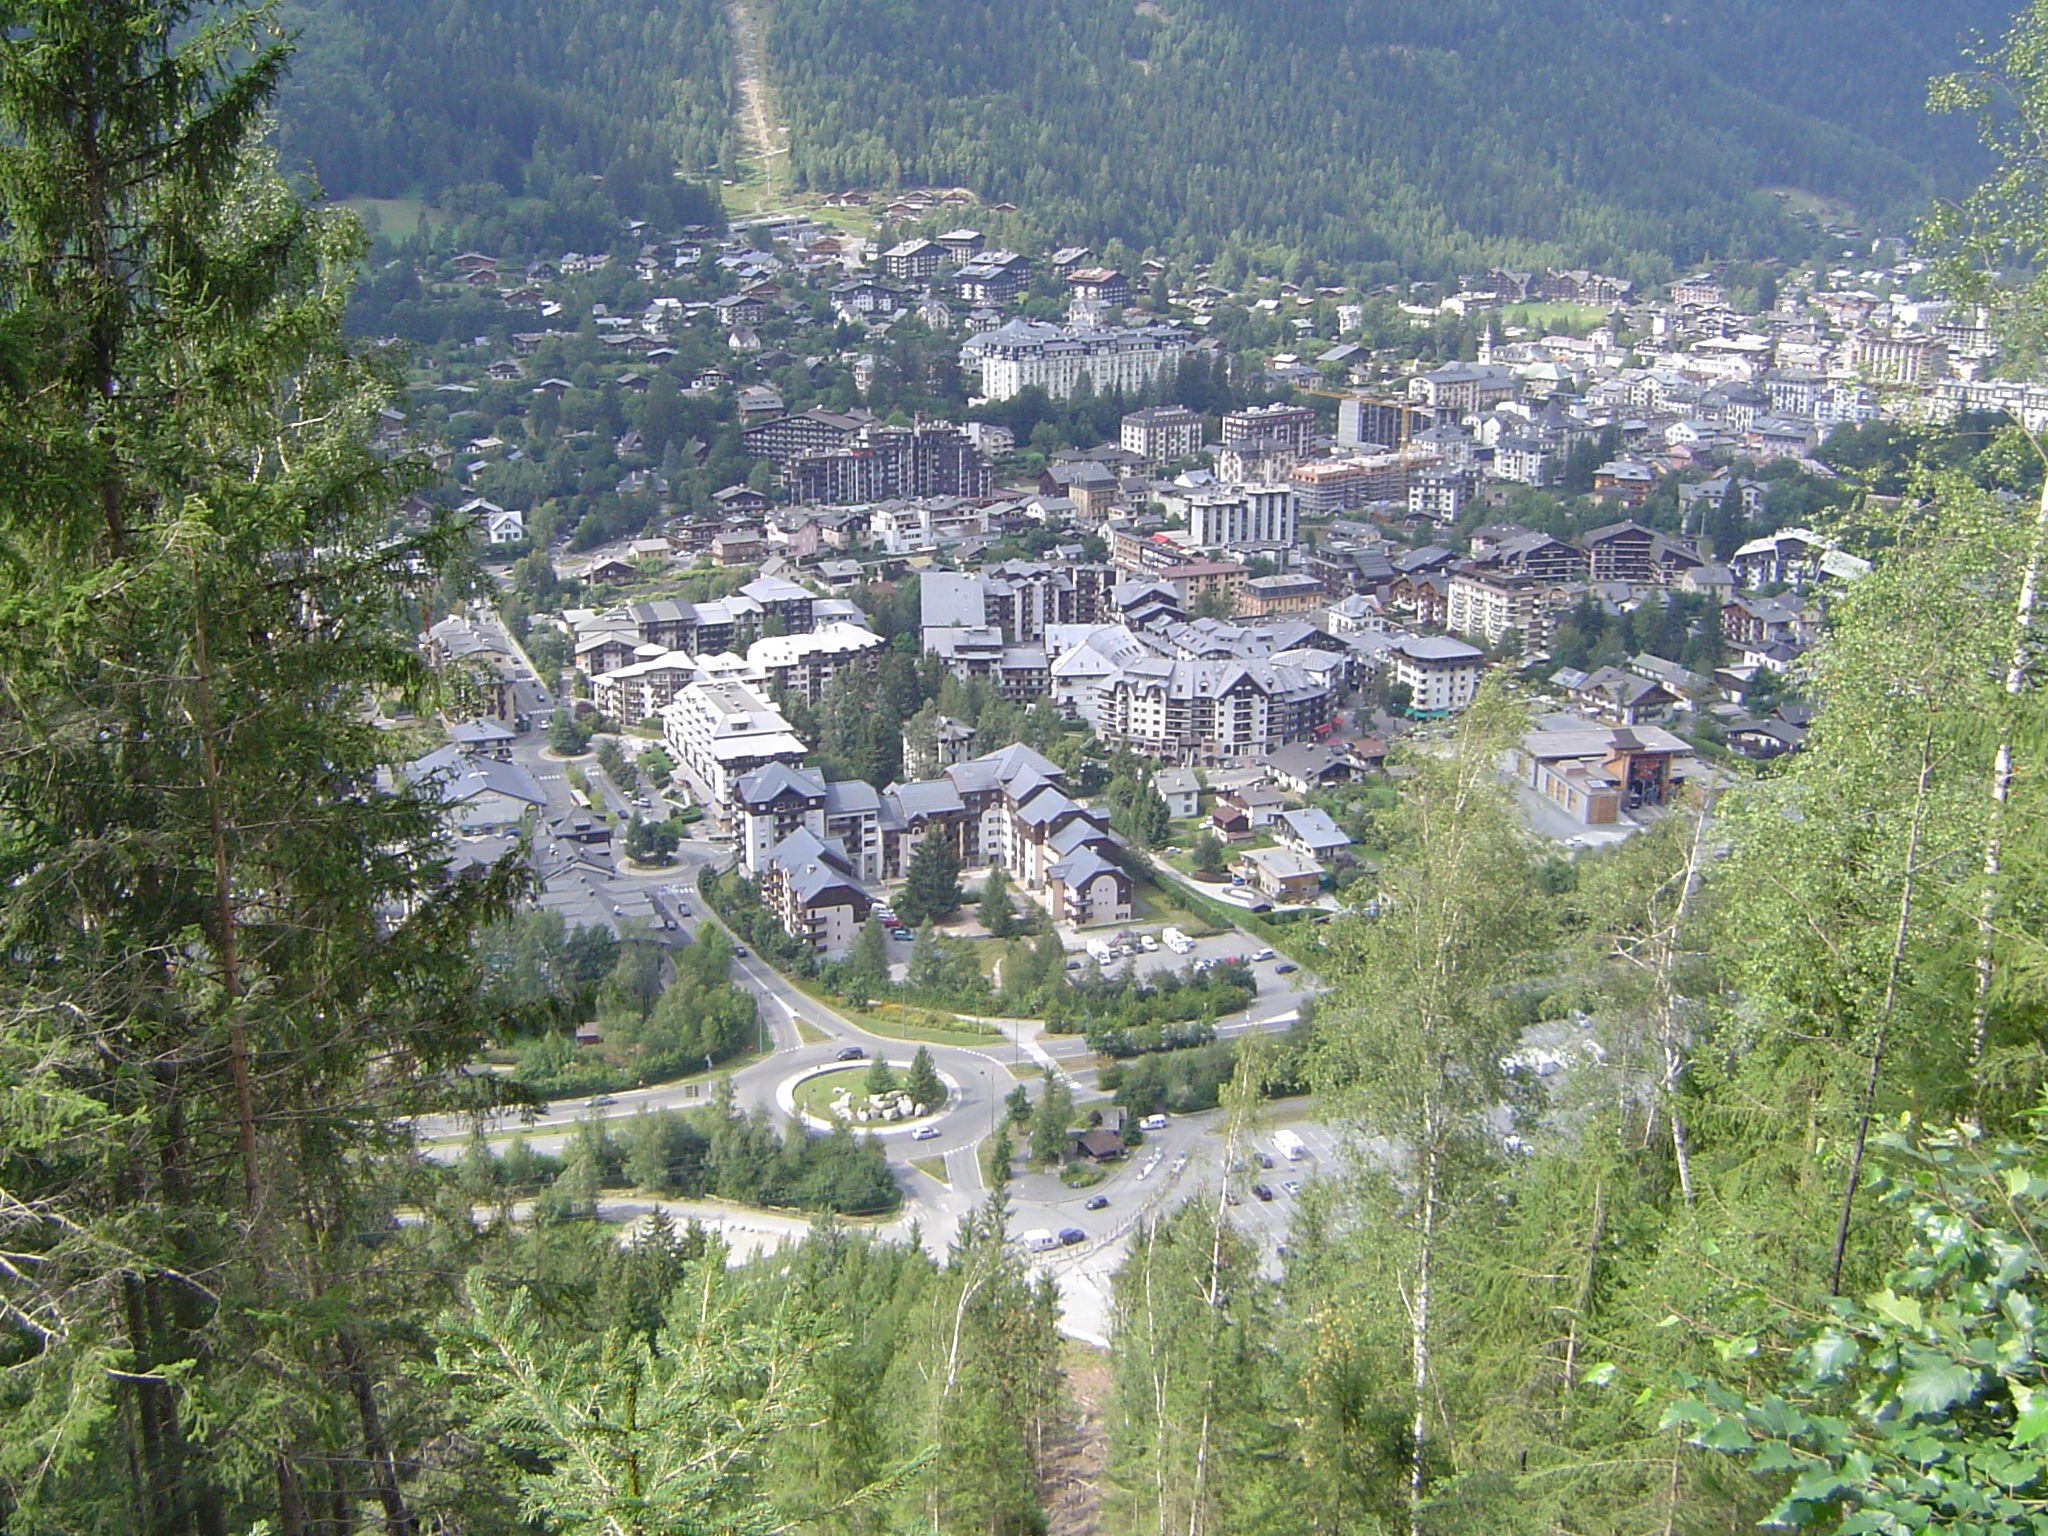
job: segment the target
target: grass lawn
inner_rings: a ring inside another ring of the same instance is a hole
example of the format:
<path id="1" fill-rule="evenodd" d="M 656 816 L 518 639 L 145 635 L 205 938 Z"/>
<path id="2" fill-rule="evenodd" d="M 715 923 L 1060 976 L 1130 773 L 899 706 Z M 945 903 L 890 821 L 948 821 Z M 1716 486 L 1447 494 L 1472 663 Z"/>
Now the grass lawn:
<path id="1" fill-rule="evenodd" d="M 894 1003 L 881 1003 L 864 1013 L 847 1010 L 846 1017 L 863 1031 L 893 1040 L 974 1047 L 999 1043 L 1003 1037 L 991 1026 L 977 1025 L 958 1020 L 951 1015 Z"/>
<path id="2" fill-rule="evenodd" d="M 339 204 L 368 221 L 368 216 L 374 212 L 379 226 L 386 235 L 395 240 L 407 238 L 414 232 L 423 213 L 430 229 L 437 229 L 448 221 L 446 214 L 419 199 L 409 198 L 380 199 L 365 197 L 350 197 Z"/>
<path id="3" fill-rule="evenodd" d="M 1502 327 L 1524 327 L 1543 332 L 1575 328 L 1591 329 L 1605 323 L 1609 312 L 1604 306 L 1549 302 L 1508 307 L 1499 312 Z"/>
<path id="4" fill-rule="evenodd" d="M 1063 1185 L 1073 1189 L 1089 1188 L 1102 1183 L 1108 1175 L 1102 1167 L 1088 1163 L 1071 1163 L 1061 1170 L 1060 1178 Z"/>
<path id="5" fill-rule="evenodd" d="M 950 1182 L 946 1176 L 945 1160 L 939 1157 L 912 1159 L 911 1166 L 943 1186 L 950 1188 Z"/>
<path id="6" fill-rule="evenodd" d="M 1172 889 L 1150 878 L 1135 881 L 1133 895 L 1133 923 L 1167 923 L 1178 927 L 1192 936 L 1200 937 L 1220 931 L 1215 924 L 1201 917 L 1180 903 Z"/>
<path id="7" fill-rule="evenodd" d="M 803 1019 L 797 1018 L 794 1022 L 800 1041 L 804 1044 L 826 1044 L 832 1037 L 823 1030 Z"/>
<path id="8" fill-rule="evenodd" d="M 768 1059 L 765 1053 L 749 1050 L 731 1058 L 709 1071 L 700 1071 L 681 1077 L 644 1084 L 637 1082 L 626 1069 L 619 1069 L 617 1080 L 608 1087 L 592 1089 L 588 1092 L 624 1092 L 643 1087 L 666 1087 L 687 1084 L 709 1085 L 716 1079 Z M 466 1143 L 471 1137 L 466 1131 L 426 1140 L 421 1144 L 440 1146 Z M 493 1132 L 490 1139 L 494 1142 L 505 1140 L 514 1135 L 532 1134 L 527 1127 Z M 607 1122 L 615 1127 L 630 1119 L 614 1113 Z M 587 1097 L 580 1093 L 564 1096 L 568 1099 Z M 701 1103 L 709 1104 L 708 1093 Z M 697 1106 L 685 1104 L 685 1109 Z"/>

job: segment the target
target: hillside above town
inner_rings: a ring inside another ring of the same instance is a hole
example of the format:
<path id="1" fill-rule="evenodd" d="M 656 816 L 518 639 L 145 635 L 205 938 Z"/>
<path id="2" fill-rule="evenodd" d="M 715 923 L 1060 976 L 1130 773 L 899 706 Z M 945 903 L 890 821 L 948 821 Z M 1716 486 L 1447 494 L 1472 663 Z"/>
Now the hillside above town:
<path id="1" fill-rule="evenodd" d="M 1814 216 L 1893 227 L 1982 173 L 1967 124 L 1926 118 L 1927 79 L 1957 64 L 1959 43 L 2006 20 L 1995 1 L 1831 0 L 1788 8 L 1748 0 L 1655 14 L 1619 0 L 1558 0 L 1539 6 L 1409 0 L 1035 0 L 999 7 L 940 0 L 778 0 L 750 5 L 599 0 L 556 15 L 522 0 L 480 8 L 426 8 L 375 0 L 293 0 L 301 46 L 281 102 L 280 143 L 288 165 L 311 165 L 329 194 L 497 213 L 512 226 L 544 216 L 553 239 L 575 239 L 574 215 L 588 209 L 587 242 L 605 216 L 658 217 L 708 207 L 720 181 L 747 189 L 764 135 L 741 130 L 741 77 L 761 73 L 776 149 L 767 185 L 817 192 L 955 183 L 1025 209 L 1031 235 L 1273 268 L 1325 264 L 1394 277 L 1444 277 L 1487 265 L 1607 265 L 1649 278 L 1714 258 L 1806 253 Z"/>
<path id="2" fill-rule="evenodd" d="M 1954 65 L 1959 37 L 1974 28 L 1995 32 L 2005 18 L 1997 5 L 1853 0 L 1787 7 L 1746 1 L 1669 11 L 1607 0 L 1505 6 L 1490 0 L 1182 0 L 1132 6 L 1120 0 L 1040 0 L 1008 6 L 957 5 L 948 0 L 798 0 L 776 6 L 770 51 L 792 132 L 796 174 L 816 188 L 924 181 L 959 184 L 1031 207 L 1064 234 L 1209 255 L 1217 250 L 1389 267 L 1388 276 L 1444 275 L 1491 261 L 1685 266 L 1712 255 L 1782 253 L 1800 240 L 1795 219 L 1764 189 L 1793 189 L 1872 217 L 1894 215 L 1969 175 L 1968 133 L 1923 115 L 1927 77 Z"/>

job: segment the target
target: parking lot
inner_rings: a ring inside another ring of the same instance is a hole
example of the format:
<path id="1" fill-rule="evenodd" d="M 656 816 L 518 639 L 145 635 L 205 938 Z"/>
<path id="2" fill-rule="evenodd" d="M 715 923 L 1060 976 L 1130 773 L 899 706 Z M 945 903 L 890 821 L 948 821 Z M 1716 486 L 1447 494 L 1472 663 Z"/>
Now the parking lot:
<path id="1" fill-rule="evenodd" d="M 1192 948 L 1179 954 L 1160 941 L 1161 926 L 1147 925 L 1117 931 L 1152 939 L 1156 947 L 1098 962 L 1107 975 L 1117 975 L 1127 963 L 1142 977 L 1162 972 L 1179 971 L 1198 961 L 1223 962 L 1234 959 L 1250 960 L 1267 947 L 1260 940 L 1235 931 L 1193 940 Z M 1299 981 L 1299 970 L 1283 972 L 1277 968 L 1291 963 L 1276 953 L 1254 965 L 1262 995 Z M 1115 938 L 1113 934 L 1095 933 L 1070 939 L 1070 969 L 1087 960 L 1086 944 L 1090 939 Z"/>

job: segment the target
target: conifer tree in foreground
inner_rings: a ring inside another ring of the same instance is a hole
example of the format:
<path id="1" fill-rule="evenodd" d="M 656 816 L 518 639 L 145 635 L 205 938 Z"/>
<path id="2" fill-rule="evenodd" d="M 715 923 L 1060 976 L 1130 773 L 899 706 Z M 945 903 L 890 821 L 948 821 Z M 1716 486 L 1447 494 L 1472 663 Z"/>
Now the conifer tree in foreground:
<path id="1" fill-rule="evenodd" d="M 425 1410 L 388 1372 L 387 1340 L 414 1289 L 361 1234 L 388 1226 L 392 1191 L 377 1154 L 476 1037 L 466 942 L 507 882 L 442 891 L 439 821 L 429 805 L 378 789 L 388 753 L 365 708 L 375 694 L 424 705 L 429 686 L 396 613 L 409 588 L 447 572 L 462 546 L 453 528 L 389 542 L 383 515 L 403 481 L 365 448 L 386 381 L 342 345 L 338 323 L 361 238 L 351 219 L 308 207 L 260 156 L 261 118 L 287 57 L 273 14 L 169 0 L 8 0 L 0 5 L 0 604 L 0 1093 L 0 1504 L 40 1527 L 211 1536 L 267 1519 L 282 1534 L 365 1505 L 394 1533 L 415 1528 L 398 1440 Z"/>

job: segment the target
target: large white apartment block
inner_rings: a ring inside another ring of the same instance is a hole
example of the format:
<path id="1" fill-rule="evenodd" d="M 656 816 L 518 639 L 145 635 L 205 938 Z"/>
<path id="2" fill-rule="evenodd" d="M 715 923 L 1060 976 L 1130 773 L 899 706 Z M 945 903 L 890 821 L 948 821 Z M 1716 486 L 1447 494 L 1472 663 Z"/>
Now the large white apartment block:
<path id="1" fill-rule="evenodd" d="M 963 369 L 980 374 L 982 397 L 998 401 L 1011 399 L 1029 387 L 1038 386 L 1054 399 L 1070 397 L 1086 378 L 1098 394 L 1119 390 L 1129 393 L 1144 389 L 1178 366 L 1188 344 L 1188 334 L 1167 324 L 1135 327 L 1062 326 L 1019 319 L 969 338 L 960 352 Z"/>
<path id="2" fill-rule="evenodd" d="M 1126 450 L 1153 464 L 1165 464 L 1194 457 L 1200 453 L 1204 436 L 1204 419 L 1195 412 L 1180 406 L 1149 407 L 1126 415 L 1121 421 L 1120 444 Z"/>
<path id="3" fill-rule="evenodd" d="M 743 659 L 730 653 L 699 657 L 646 644 L 635 649 L 641 659 L 593 678 L 593 698 L 599 710 L 617 720 L 632 721 L 657 716 L 693 682 L 731 680 L 747 683 L 767 694 L 792 693 L 815 705 L 831 682 L 845 672 L 867 670 L 885 642 L 863 626 L 835 620 L 812 632 L 767 637 L 751 643 Z"/>
<path id="4" fill-rule="evenodd" d="M 1254 485 L 1221 492 L 1193 495 L 1186 499 L 1190 546 L 1205 549 L 1218 549 L 1254 545 L 1270 545 L 1288 549 L 1296 543 L 1297 495 L 1291 486 Z"/>
<path id="5" fill-rule="evenodd" d="M 661 714 L 665 746 L 722 813 L 731 811 L 738 780 L 754 770 L 775 763 L 800 764 L 808 751 L 779 711 L 753 685 L 734 679 L 692 683 Z"/>
<path id="6" fill-rule="evenodd" d="M 1467 563 L 1452 569 L 1446 594 L 1446 627 L 1455 635 L 1481 639 L 1489 646 L 1497 646 L 1510 631 L 1520 634 L 1526 643 L 1541 640 L 1541 613 L 1537 584 L 1526 576 L 1483 569 Z"/>
<path id="7" fill-rule="evenodd" d="M 867 669 L 886 643 L 879 636 L 858 625 L 836 621 L 810 633 L 764 637 L 750 646 L 746 655 L 750 670 L 759 672 L 771 693 L 793 693 L 816 705 L 828 683 L 846 671 Z"/>
<path id="8" fill-rule="evenodd" d="M 1136 661 L 1097 683 L 1094 717 L 1098 736 L 1147 755 L 1179 762 L 1229 763 L 1260 755 L 1287 743 L 1306 739 L 1329 721 L 1334 696 L 1330 682 L 1292 665 L 1262 662 L 1168 660 L 1161 658 Z"/>
<path id="9" fill-rule="evenodd" d="M 1442 716 L 1466 708 L 1475 696 L 1484 654 L 1469 643 L 1450 638 L 1405 636 L 1390 647 L 1395 680 L 1410 690 L 1409 712 L 1418 716 Z"/>

